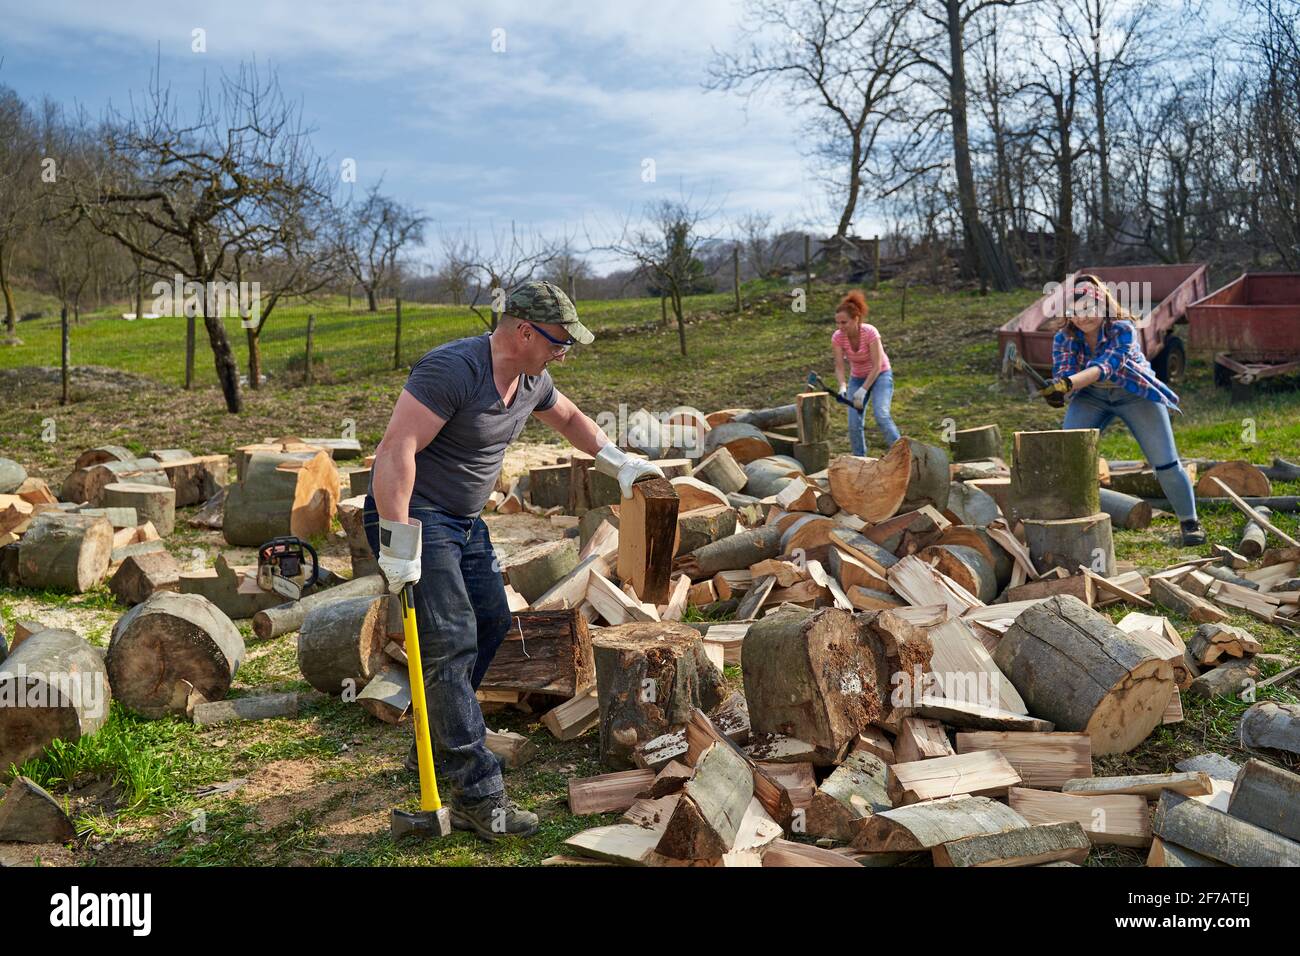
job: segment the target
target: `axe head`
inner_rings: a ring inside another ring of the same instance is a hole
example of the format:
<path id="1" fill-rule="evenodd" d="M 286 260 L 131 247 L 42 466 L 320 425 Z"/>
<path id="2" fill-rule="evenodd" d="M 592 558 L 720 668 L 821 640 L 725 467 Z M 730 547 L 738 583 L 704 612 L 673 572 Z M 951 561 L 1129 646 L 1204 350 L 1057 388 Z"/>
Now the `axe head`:
<path id="1" fill-rule="evenodd" d="M 411 812 L 394 809 L 391 813 L 390 832 L 394 839 L 407 837 L 434 838 L 447 836 L 452 833 L 449 808 L 444 807 L 434 811 L 417 811 Z"/>

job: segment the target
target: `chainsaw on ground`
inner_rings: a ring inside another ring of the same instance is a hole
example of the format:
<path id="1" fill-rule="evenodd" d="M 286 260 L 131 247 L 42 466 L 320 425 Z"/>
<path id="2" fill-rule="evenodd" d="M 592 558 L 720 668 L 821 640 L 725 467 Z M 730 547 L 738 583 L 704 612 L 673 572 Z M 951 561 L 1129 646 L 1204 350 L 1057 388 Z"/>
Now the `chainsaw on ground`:
<path id="1" fill-rule="evenodd" d="M 257 583 L 262 590 L 278 594 L 292 601 L 299 600 L 303 594 L 321 579 L 321 570 L 318 556 L 313 546 L 294 535 L 277 537 L 263 544 L 258 550 Z M 310 575 L 307 572 L 305 559 L 310 555 Z"/>

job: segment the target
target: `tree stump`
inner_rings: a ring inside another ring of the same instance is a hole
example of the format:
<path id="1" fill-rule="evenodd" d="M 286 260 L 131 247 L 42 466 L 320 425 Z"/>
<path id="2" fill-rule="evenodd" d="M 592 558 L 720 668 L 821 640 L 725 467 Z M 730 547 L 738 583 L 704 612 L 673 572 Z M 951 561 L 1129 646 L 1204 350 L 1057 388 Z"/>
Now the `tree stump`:
<path id="1" fill-rule="evenodd" d="M 232 545 L 256 547 L 277 536 L 290 535 L 307 538 L 328 533 L 339 499 L 339 474 L 328 452 L 318 451 L 306 459 L 291 454 L 255 452 L 249 455 L 241 480 L 229 487 L 224 507 L 222 531 L 226 541 Z"/>
<path id="2" fill-rule="evenodd" d="M 719 489 L 725 494 L 741 491 L 744 487 L 748 478 L 745 471 L 726 447 L 721 447 L 710 454 L 696 465 L 691 474 L 695 478 L 699 479 Z"/>
<path id="3" fill-rule="evenodd" d="M 1103 512 L 1084 517 L 1054 520 L 1022 519 L 1025 539 L 1036 568 L 1043 572 L 1052 567 L 1060 567 L 1068 573 L 1075 573 L 1080 565 L 1104 577 L 1114 575 L 1115 561 L 1110 516 Z"/>
<path id="4" fill-rule="evenodd" d="M 512 587 L 531 604 L 558 581 L 574 570 L 578 563 L 578 551 L 574 541 L 568 538 L 534 545 L 514 553 L 502 561 L 502 569 Z"/>
<path id="5" fill-rule="evenodd" d="M 191 693 L 198 693 L 206 702 L 224 699 L 246 652 L 243 638 L 231 620 L 206 598 L 160 590 L 119 619 L 112 632 L 105 663 L 114 695 L 127 707 L 149 718 L 186 714 Z"/>
<path id="6" fill-rule="evenodd" d="M 142 603 L 159 590 L 178 591 L 180 568 L 172 555 L 166 550 L 152 553 L 128 556 L 118 568 L 110 582 L 110 589 L 120 602 L 129 607 Z"/>
<path id="7" fill-rule="evenodd" d="M 176 493 L 173 488 L 140 483 L 119 482 L 106 485 L 103 490 L 101 500 L 105 508 L 119 507 L 135 509 L 139 524 L 151 521 L 160 536 L 170 535 L 174 529 L 176 500 Z"/>
<path id="8" fill-rule="evenodd" d="M 1031 714 L 1053 721 L 1057 731 L 1078 731 L 1090 734 L 1093 755 L 1125 753 L 1137 746 L 1159 725 L 1174 688 L 1172 668 L 1073 596 L 1056 596 L 1022 611 L 997 645 L 993 659 L 1023 698 Z"/>
<path id="9" fill-rule="evenodd" d="M 834 752 L 840 750 L 870 723 L 889 719 L 895 708 L 890 698 L 897 684 L 896 674 L 912 675 L 915 667 L 928 670 L 932 651 L 925 632 L 889 611 L 859 614 L 828 607 L 811 613 L 799 608 L 775 612 L 753 623 L 746 635 L 741 655 L 744 685 L 753 732 L 785 735 Z"/>
<path id="10" fill-rule="evenodd" d="M 1201 474 L 1195 485 L 1195 494 L 1199 497 L 1220 497 L 1223 493 L 1211 479 L 1216 477 L 1237 494 L 1244 497 L 1269 497 L 1272 493 L 1271 482 L 1258 467 L 1245 460 L 1234 460 L 1218 462 Z"/>
<path id="11" fill-rule="evenodd" d="M 1030 432 L 1019 431 L 1014 434 L 1014 455 L 1011 473 L 1011 500 L 1019 517 L 1046 520 L 1083 518 L 1099 512 L 1098 449 L 1099 432 L 1094 428 Z"/>
<path id="12" fill-rule="evenodd" d="M 99 583 L 107 573 L 113 548 L 113 530 L 109 521 L 103 517 L 77 515 L 51 511 L 37 515 L 18 544 L 18 578 L 22 586 L 81 593 Z"/>
<path id="13" fill-rule="evenodd" d="M 97 731 L 106 722 L 109 710 L 110 685 L 101 653 L 75 633 L 65 630 L 41 630 L 29 636 L 14 648 L 0 665 L 0 776 L 6 776 L 11 764 L 20 766 L 29 759 L 39 755 L 52 740 L 59 739 L 71 744 Z"/>
<path id="14" fill-rule="evenodd" d="M 602 629 L 592 640 L 600 716 L 600 751 L 602 763 L 614 769 L 629 769 L 634 766 L 632 755 L 636 745 L 685 726 L 694 708 L 711 711 L 730 694 L 721 673 L 708 658 L 700 633 L 685 624 L 640 622 Z"/>
<path id="15" fill-rule="evenodd" d="M 226 485 L 229 468 L 229 456 L 222 454 L 218 455 L 169 457 L 165 460 L 160 458 L 163 470 L 176 493 L 176 507 L 184 507 L 205 502 Z"/>
<path id="16" fill-rule="evenodd" d="M 1152 519 L 1152 507 L 1145 500 L 1102 487 L 1099 491 L 1100 509 L 1111 517 L 1112 528 L 1122 528 L 1131 530 L 1148 528 Z"/>
<path id="17" fill-rule="evenodd" d="M 1002 436 L 1000 428 L 996 423 L 969 429 L 957 430 L 951 445 L 952 461 L 963 462 L 984 460 L 1003 457 Z"/>
<path id="18" fill-rule="evenodd" d="M 504 690 L 533 691 L 571 697 L 595 681 L 590 632 L 586 620 L 575 606 L 563 610 L 523 611 L 513 614 L 510 628 L 484 676 L 480 688 L 484 690 Z"/>
<path id="19" fill-rule="evenodd" d="M 761 429 L 752 424 L 734 421 L 712 427 L 706 436 L 704 450 L 707 455 L 724 446 L 739 464 L 743 465 L 760 458 L 772 455 L 773 451 L 771 444 L 763 435 Z"/>
<path id="20" fill-rule="evenodd" d="M 150 458 L 125 461 L 111 461 L 94 464 L 72 472 L 65 481 L 60 493 L 62 500 L 72 502 L 84 502 L 96 508 L 102 504 L 103 489 L 106 485 L 119 482 L 130 482 L 166 487 L 170 485 L 160 463 Z"/>
<path id="21" fill-rule="evenodd" d="M 389 663 L 384 649 L 388 641 L 387 630 L 388 602 L 393 599 L 389 594 L 377 596 L 359 596 L 319 604 L 308 611 L 301 624 L 298 641 L 298 663 L 304 678 L 318 691 L 337 696 L 347 691 L 358 692 Z"/>
<path id="22" fill-rule="evenodd" d="M 947 507 L 950 481 L 947 454 L 941 449 L 905 437 L 899 439 L 881 459 L 872 459 L 850 456 L 839 456 L 830 464 L 828 472 L 831 494 L 841 508 L 874 524 L 900 513 L 931 505 L 940 510 Z"/>
<path id="23" fill-rule="evenodd" d="M 571 466 L 566 462 L 559 465 L 536 467 L 529 470 L 529 484 L 531 503 L 541 508 L 568 507 L 570 495 Z"/>

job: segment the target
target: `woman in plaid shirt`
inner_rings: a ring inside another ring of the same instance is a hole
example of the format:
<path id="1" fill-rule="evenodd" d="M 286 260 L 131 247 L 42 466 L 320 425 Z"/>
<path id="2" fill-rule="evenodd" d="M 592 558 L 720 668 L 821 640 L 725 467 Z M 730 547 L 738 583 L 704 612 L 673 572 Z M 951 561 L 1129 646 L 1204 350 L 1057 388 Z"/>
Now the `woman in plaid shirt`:
<path id="1" fill-rule="evenodd" d="M 1207 539 L 1198 522 L 1192 484 L 1180 463 L 1168 411 L 1178 412 L 1178 396 L 1156 377 L 1140 346 L 1134 325 L 1103 283 L 1091 276 L 1082 278 L 1073 291 L 1075 305 L 1063 328 L 1055 334 L 1053 349 L 1053 380 L 1041 393 L 1057 408 L 1069 402 L 1063 425 L 1065 429 L 1095 428 L 1101 431 L 1117 418 L 1127 424 L 1180 520 L 1183 545 L 1200 545 Z"/>

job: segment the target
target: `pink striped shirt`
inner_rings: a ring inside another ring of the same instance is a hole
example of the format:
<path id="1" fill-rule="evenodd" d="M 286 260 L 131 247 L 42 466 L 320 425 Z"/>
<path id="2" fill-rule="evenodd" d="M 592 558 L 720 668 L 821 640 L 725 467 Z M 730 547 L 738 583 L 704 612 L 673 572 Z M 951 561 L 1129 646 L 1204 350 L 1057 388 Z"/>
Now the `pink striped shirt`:
<path id="1" fill-rule="evenodd" d="M 841 330 L 837 328 L 832 335 L 832 346 L 840 349 L 849 361 L 852 377 L 865 379 L 871 375 L 873 371 L 871 352 L 871 343 L 880 339 L 879 331 L 872 325 L 861 322 L 858 333 L 858 349 L 854 350 L 848 336 Z M 891 370 L 890 362 L 881 344 L 881 372 Z"/>

